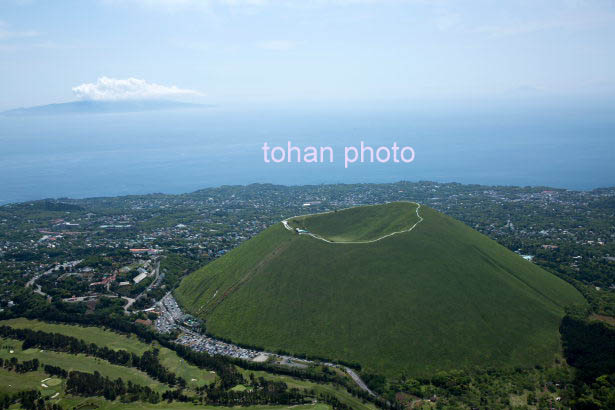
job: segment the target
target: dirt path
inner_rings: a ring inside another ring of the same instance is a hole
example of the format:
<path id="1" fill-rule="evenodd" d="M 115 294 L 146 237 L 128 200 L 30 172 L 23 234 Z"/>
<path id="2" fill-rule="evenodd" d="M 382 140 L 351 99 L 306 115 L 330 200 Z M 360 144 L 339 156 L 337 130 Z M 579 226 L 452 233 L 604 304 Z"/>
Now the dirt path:
<path id="1" fill-rule="evenodd" d="M 316 234 L 311 233 L 307 232 L 300 233 L 300 235 L 307 235 L 330 244 L 362 244 L 373 243 L 392 236 L 395 235 L 412 231 L 417 225 L 423 221 L 423 218 L 419 215 L 419 210 L 422 204 L 414 202 L 407 201 L 417 205 L 416 214 L 419 219 L 413 226 L 408 229 L 394 232 L 384 235 L 376 239 L 364 241 L 340 241 L 334 242 L 326 239 Z M 299 216 L 288 218 L 282 221 L 283 226 L 290 231 L 295 231 L 288 225 L 288 220 L 298 217 Z M 306 216 L 327 214 L 335 211 L 324 212 L 324 213 L 317 214 L 299 215 L 304 217 Z"/>

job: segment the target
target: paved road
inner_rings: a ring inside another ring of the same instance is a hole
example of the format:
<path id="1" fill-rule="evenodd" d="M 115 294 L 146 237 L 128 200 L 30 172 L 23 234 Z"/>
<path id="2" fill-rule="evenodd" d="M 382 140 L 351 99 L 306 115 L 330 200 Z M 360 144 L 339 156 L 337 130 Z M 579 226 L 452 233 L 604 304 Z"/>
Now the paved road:
<path id="1" fill-rule="evenodd" d="M 36 293 L 42 296 L 47 297 L 49 296 L 46 293 L 42 291 L 42 287 L 39 285 L 35 283 L 41 276 L 46 275 L 50 273 L 54 270 L 54 267 L 43 273 L 35 276 L 31 280 L 27 282 L 25 286 L 26 288 L 30 287 L 34 287 L 34 293 Z"/>
<path id="2" fill-rule="evenodd" d="M 125 314 L 130 313 L 128 309 L 154 285 L 159 279 L 160 261 L 156 265 L 154 272 L 155 272 L 155 278 L 145 290 L 137 296 L 133 298 L 126 296 L 122 296 L 120 297 L 128 302 L 123 307 Z M 116 295 L 105 294 L 103 295 L 97 295 L 85 296 L 73 298 L 66 298 L 62 301 L 69 302 L 81 302 L 102 297 L 116 298 L 120 296 Z M 40 291 L 40 285 L 39 288 Z"/>
<path id="3" fill-rule="evenodd" d="M 128 309 L 157 283 L 160 277 L 160 261 L 158 261 L 154 270 L 154 279 L 146 289 L 134 298 L 127 297 L 126 296 L 121 297 L 128 302 L 124 307 L 125 313 L 129 313 Z"/>
<path id="4" fill-rule="evenodd" d="M 83 296 L 72 298 L 66 298 L 62 299 L 62 301 L 67 302 L 83 302 L 89 300 L 97 299 L 102 295 L 89 295 L 87 296 Z M 118 297 L 115 295 L 103 295 L 106 297 L 113 298 Z"/>
<path id="5" fill-rule="evenodd" d="M 47 297 L 48 295 L 44 292 L 42 291 L 42 287 L 40 285 L 36 284 L 36 290 L 35 288 L 34 292 L 42 296 Z"/>
<path id="6" fill-rule="evenodd" d="M 370 395 L 375 396 L 376 396 L 376 394 L 368 388 L 366 384 L 360 378 L 353 370 L 347 367 L 345 369 L 346 371 L 360 388 L 365 391 L 367 391 Z"/>
<path id="7" fill-rule="evenodd" d="M 275 353 L 263 351 L 254 351 L 252 352 L 259 355 L 263 354 L 274 359 L 280 364 L 291 367 L 303 367 L 310 364 L 318 364 L 334 368 L 345 370 L 352 379 L 359 387 L 361 389 L 373 396 L 378 396 L 374 393 L 373 393 L 361 379 L 358 374 L 351 369 L 340 365 L 328 362 L 321 362 L 305 359 L 300 359 L 292 356 L 282 355 Z M 196 337 L 206 339 L 210 342 L 219 344 L 224 346 L 232 346 L 240 350 L 251 350 L 249 349 L 244 349 L 230 343 L 224 342 L 210 336 L 204 335 L 179 325 L 178 328 L 182 330 L 184 333 L 189 334 L 196 338 Z M 168 322 L 175 322 L 175 318 L 167 309 L 162 302 L 163 299 L 169 296 L 175 301 L 170 291 L 159 301 L 157 303 L 163 312 L 161 317 L 166 317 Z M 179 311 L 182 315 L 184 314 L 179 306 Z"/>
<path id="8" fill-rule="evenodd" d="M 80 260 L 74 261 L 58 265 L 54 265 L 53 267 L 42 273 L 35 276 L 27 282 L 25 286 L 26 288 L 34 286 L 36 281 L 42 276 L 50 274 L 51 272 L 59 270 L 60 266 L 66 267 L 68 266 L 73 267 L 82 261 Z M 34 292 L 43 296 L 49 297 L 46 293 L 42 292 L 42 289 L 40 285 L 36 285 Z"/>
<path id="9" fill-rule="evenodd" d="M 122 299 L 126 300 L 127 302 L 124 308 L 125 313 L 128 314 L 129 312 L 128 310 L 136 300 L 136 298 L 131 298 L 127 296 L 122 296 Z"/>
<path id="10" fill-rule="evenodd" d="M 41 276 L 46 275 L 54 271 L 55 270 L 57 270 L 55 266 L 40 274 L 36 275 L 26 283 L 25 287 L 27 288 L 33 286 L 35 283 Z"/>

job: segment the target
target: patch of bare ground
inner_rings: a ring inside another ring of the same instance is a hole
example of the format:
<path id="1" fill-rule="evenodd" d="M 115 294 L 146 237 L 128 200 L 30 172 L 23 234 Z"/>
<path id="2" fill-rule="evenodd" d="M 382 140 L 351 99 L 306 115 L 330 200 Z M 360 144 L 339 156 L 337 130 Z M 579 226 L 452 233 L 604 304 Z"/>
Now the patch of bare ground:
<path id="1" fill-rule="evenodd" d="M 615 317 L 604 315 L 596 314 L 592 314 L 590 317 L 591 320 L 596 320 L 604 322 L 609 324 L 615 326 Z"/>

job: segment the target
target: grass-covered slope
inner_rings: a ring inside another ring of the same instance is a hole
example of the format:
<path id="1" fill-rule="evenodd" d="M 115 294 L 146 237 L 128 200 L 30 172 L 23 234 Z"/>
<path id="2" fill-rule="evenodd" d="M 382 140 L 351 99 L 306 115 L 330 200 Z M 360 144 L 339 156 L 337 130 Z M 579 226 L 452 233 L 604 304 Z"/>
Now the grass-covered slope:
<path id="1" fill-rule="evenodd" d="M 365 206 L 352 208 L 339 211 L 292 218 L 289 222 L 290 226 L 299 228 L 315 233 L 328 240 L 336 242 L 349 242 L 372 241 L 392 233 L 410 229 L 420 220 L 416 211 L 419 204 L 404 202 L 398 202 L 382 206 Z"/>
<path id="2" fill-rule="evenodd" d="M 392 375 L 405 371 L 410 374 L 428 374 L 438 370 L 474 366 L 526 366 L 550 362 L 559 348 L 558 326 L 565 305 L 583 302 L 583 298 L 573 287 L 456 220 L 423 206 L 419 212 L 423 219 L 412 231 L 396 234 L 372 243 L 352 244 L 328 243 L 306 235 L 298 235 L 276 224 L 221 258 L 185 278 L 176 293 L 177 298 L 189 311 L 205 319 L 210 333 L 241 343 L 361 363 L 370 370 Z M 327 224 L 306 217 L 305 224 L 315 234 L 332 237 L 345 236 L 340 226 L 348 225 L 351 238 L 370 238 L 374 233 L 362 234 L 360 223 L 349 216 L 351 211 L 368 221 L 369 209 L 388 219 L 385 223 L 369 223 L 384 232 L 403 225 L 393 214 L 415 214 L 415 204 L 396 203 L 329 214 Z"/>

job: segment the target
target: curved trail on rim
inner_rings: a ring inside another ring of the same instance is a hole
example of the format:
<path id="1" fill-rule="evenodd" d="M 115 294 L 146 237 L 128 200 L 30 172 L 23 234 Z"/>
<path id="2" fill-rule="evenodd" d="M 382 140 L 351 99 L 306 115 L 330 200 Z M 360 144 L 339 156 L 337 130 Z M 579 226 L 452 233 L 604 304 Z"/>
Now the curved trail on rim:
<path id="1" fill-rule="evenodd" d="M 421 204 L 416 202 L 412 202 L 408 201 L 408 203 L 412 203 L 417 205 L 416 214 L 419 219 L 413 226 L 408 229 L 394 232 L 384 235 L 376 239 L 363 241 L 342 241 L 336 242 L 328 240 L 316 234 L 308 232 L 300 233 L 300 235 L 307 235 L 319 240 L 332 244 L 360 244 L 373 243 L 381 240 L 391 236 L 412 231 L 417 225 L 423 221 L 423 218 L 420 216 L 419 211 Z M 328 212 L 313 214 L 301 215 L 288 218 L 282 221 L 282 223 L 287 230 L 294 232 L 293 228 L 288 225 L 288 220 L 298 217 L 302 217 L 316 215 L 320 215 L 334 212 L 333 210 Z"/>

